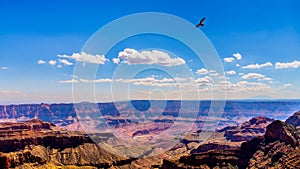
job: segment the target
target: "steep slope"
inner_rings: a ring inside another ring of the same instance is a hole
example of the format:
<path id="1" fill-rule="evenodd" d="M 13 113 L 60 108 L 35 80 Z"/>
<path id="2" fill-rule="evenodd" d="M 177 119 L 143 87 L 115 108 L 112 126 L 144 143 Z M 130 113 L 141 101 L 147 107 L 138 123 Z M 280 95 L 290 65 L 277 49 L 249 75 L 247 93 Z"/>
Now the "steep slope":
<path id="1" fill-rule="evenodd" d="M 258 168 L 260 169 L 267 168 L 299 168 L 300 164 L 300 148 L 299 143 L 300 139 L 300 135 L 296 128 L 284 122 L 276 120 L 269 125 L 268 124 L 265 135 L 254 138 L 250 141 L 244 142 L 240 148 L 235 150 L 211 150 L 207 152 L 198 152 L 182 157 L 178 160 L 164 160 L 162 165 L 159 167 L 164 169 L 171 168 L 241 168 L 241 169 L 248 168 L 254 169 Z"/>
<path id="2" fill-rule="evenodd" d="M 275 120 L 263 116 L 259 116 L 254 118 L 253 118 L 234 128 L 234 127 L 222 129 L 225 131 L 225 136 L 227 140 L 231 140 L 233 142 L 246 141 L 250 140 L 255 137 L 264 135 L 267 126 Z"/>
<path id="3" fill-rule="evenodd" d="M 286 120 L 286 123 L 293 125 L 296 127 L 300 127 L 300 111 L 299 111 L 295 113 Z"/>
<path id="4" fill-rule="evenodd" d="M 299 146 L 300 136 L 298 131 L 292 126 L 286 123 L 279 121 L 275 121 L 267 127 L 267 130 L 263 140 L 261 141 L 259 145 L 257 144 L 258 150 L 253 154 L 248 164 L 248 168 L 296 168 L 300 166 L 300 153 Z M 255 147 L 248 147 L 242 144 L 241 151 L 241 155 L 244 154 L 253 148 L 256 149 Z"/>
<path id="5" fill-rule="evenodd" d="M 87 135 L 81 132 L 72 132 L 60 129 L 50 122 L 43 122 L 37 119 L 28 121 L 15 123 L 0 123 L 0 153 L 0 168 L 16 167 L 23 168 L 29 168 L 46 166 L 65 166 L 69 165 L 78 166 L 90 166 L 107 168 L 115 166 L 121 166 L 126 164 L 130 164 L 131 160 L 120 156 L 114 155 L 106 151 L 93 142 Z"/>

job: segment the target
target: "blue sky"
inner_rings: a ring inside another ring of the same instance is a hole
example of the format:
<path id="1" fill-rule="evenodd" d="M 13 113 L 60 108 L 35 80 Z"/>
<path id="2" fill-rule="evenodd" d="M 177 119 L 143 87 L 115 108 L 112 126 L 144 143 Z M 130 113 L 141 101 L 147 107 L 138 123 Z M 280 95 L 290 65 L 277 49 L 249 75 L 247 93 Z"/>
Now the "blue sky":
<path id="1" fill-rule="evenodd" d="M 13 103 L 52 102 L 72 102 L 72 84 L 67 82 L 81 80 L 73 76 L 76 60 L 71 57 L 74 53 L 79 53 L 86 42 L 98 29 L 114 20 L 127 15 L 142 12 L 160 12 L 175 15 L 186 20 L 196 25 L 202 17 L 206 17 L 205 26 L 201 29 L 214 46 L 224 66 L 226 74 L 227 94 L 227 99 L 270 98 L 299 98 L 300 88 L 300 81 L 296 78 L 300 71 L 300 24 L 299 1 L 236 1 L 232 0 L 224 1 L 181 1 L 177 0 L 143 1 L 122 0 L 102 1 L 44 1 L 40 2 L 32 1 L 5 1 L 0 1 L 0 16 L 1 20 L 0 33 L 0 76 L 1 80 L 0 87 L 0 103 L 5 104 Z M 98 101 L 111 101 L 110 83 L 104 82 L 104 78 L 109 79 L 116 68 L 116 64 L 112 63 L 112 58 L 118 58 L 118 53 L 127 48 L 136 50 L 140 56 L 144 56 L 141 51 L 149 51 L 152 57 L 157 57 L 150 52 L 156 49 L 164 52 L 172 58 L 184 59 L 185 63 L 192 71 L 195 79 L 205 83 L 215 76 L 213 71 L 206 73 L 204 65 L 199 61 L 188 61 L 195 57 L 192 52 L 186 47 L 177 41 L 164 36 L 150 35 L 143 35 L 130 38 L 116 45 L 105 57 L 111 59 L 99 68 L 102 72 L 97 74 L 96 79 L 102 79 L 95 86 Z M 159 98 L 179 99 L 171 96 L 180 96 L 177 88 L 169 87 L 173 85 L 160 81 L 169 76 L 160 72 L 149 71 L 136 75 L 137 80 L 124 83 L 135 87 L 129 88 L 133 99 L 142 99 L 149 98 L 151 91 L 158 91 Z M 160 84 L 150 86 L 144 82 L 146 77 Z M 200 90 L 206 93 L 209 88 L 209 81 L 205 87 L 201 86 Z M 238 53 L 243 57 L 239 60 L 233 55 Z M 202 98 L 209 98 L 209 94 L 201 93 Z M 49 65 L 50 60 L 56 61 L 56 65 Z M 66 65 L 60 60 L 65 60 L 72 65 Z M 114 98 L 122 100 L 127 97 L 125 93 L 121 98 Z M 174 65 L 174 72 L 181 66 Z M 127 66 L 125 62 L 131 58 L 124 58 L 123 63 Z M 38 65 L 38 60 L 46 62 Z M 70 56 L 63 58 L 57 55 Z M 223 89 L 220 83 L 219 91 Z M 121 84 L 116 91 L 120 90 Z"/>

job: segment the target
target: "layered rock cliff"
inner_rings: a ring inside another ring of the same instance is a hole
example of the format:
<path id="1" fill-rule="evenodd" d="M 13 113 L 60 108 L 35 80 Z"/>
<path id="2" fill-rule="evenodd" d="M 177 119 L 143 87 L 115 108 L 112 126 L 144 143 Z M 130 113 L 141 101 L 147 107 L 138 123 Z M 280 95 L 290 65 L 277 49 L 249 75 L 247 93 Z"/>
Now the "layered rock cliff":
<path id="1" fill-rule="evenodd" d="M 195 152 L 189 155 L 181 157 L 179 160 L 172 161 L 164 160 L 163 165 L 159 168 L 229 168 L 242 168 L 240 169 L 249 168 L 279 168 L 277 169 L 286 168 L 298 168 L 300 165 L 300 148 L 299 143 L 300 139 L 300 135 L 296 128 L 293 126 L 284 122 L 277 120 L 268 125 L 264 136 L 255 137 L 249 141 L 242 143 L 242 146 L 240 148 L 233 150 L 211 150 L 207 152 Z"/>
<path id="2" fill-rule="evenodd" d="M 253 154 L 248 163 L 248 168 L 299 168 L 300 164 L 300 152 L 299 148 L 300 135 L 294 126 L 288 124 L 280 121 L 275 121 L 267 127 L 266 133 L 263 138 L 259 144 L 255 144 L 255 147 L 248 147 L 242 144 L 241 150 L 242 150 L 241 154 L 248 152 L 252 149 L 256 149 L 257 146 L 257 151 Z"/>
<path id="3" fill-rule="evenodd" d="M 227 140 L 231 140 L 233 142 L 246 141 L 250 140 L 255 137 L 264 135 L 266 128 L 270 123 L 274 121 L 274 120 L 263 116 L 260 116 L 253 118 L 236 127 L 228 127 L 222 130 L 226 131 L 224 136 L 225 136 Z"/>
<path id="4" fill-rule="evenodd" d="M 32 120 L 23 122 L 11 123 L 4 123 L 0 124 L 0 152 L 10 152 L 14 151 L 23 150 L 26 146 L 35 145 L 42 145 L 46 147 L 55 148 L 62 148 L 75 147 L 82 144 L 87 143 L 92 143 L 92 141 L 86 134 L 77 132 L 71 132 L 57 128 L 55 125 L 49 122 L 43 122 L 37 119 Z"/>
<path id="5" fill-rule="evenodd" d="M 85 134 L 81 132 L 72 132 L 60 129 L 50 122 L 43 122 L 37 119 L 28 121 L 13 123 L 4 123 L 0 124 L 0 168 L 13 168 L 17 167 L 22 168 L 30 168 L 42 166 L 48 168 L 51 166 L 66 166 L 70 165 L 77 166 L 91 166 L 100 168 L 107 168 L 115 166 L 120 166 L 131 163 L 131 160 L 123 157 L 111 154 L 96 144 Z"/>

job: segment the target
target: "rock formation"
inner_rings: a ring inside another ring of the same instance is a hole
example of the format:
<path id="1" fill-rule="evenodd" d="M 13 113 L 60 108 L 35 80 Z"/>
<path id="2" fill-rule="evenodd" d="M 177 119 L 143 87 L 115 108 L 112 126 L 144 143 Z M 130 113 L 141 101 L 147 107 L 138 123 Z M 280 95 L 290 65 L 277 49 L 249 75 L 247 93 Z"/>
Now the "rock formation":
<path id="1" fill-rule="evenodd" d="M 41 119 L 43 121 L 48 121 L 53 123 L 57 126 L 63 126 L 72 129 L 72 126 L 76 130 L 80 128 L 80 126 L 71 124 L 77 123 L 78 114 L 84 113 L 84 115 L 92 115 L 96 113 L 105 118 L 112 127 L 122 127 L 128 123 L 133 123 L 134 119 L 116 120 L 116 117 L 120 117 L 120 113 L 139 113 L 147 110 L 147 115 L 153 116 L 157 115 L 157 112 L 164 117 L 179 117 L 177 116 L 189 117 L 191 111 L 180 111 L 182 103 L 181 101 L 167 100 L 156 101 L 158 105 L 166 105 L 161 107 L 153 107 L 148 100 L 137 100 L 139 101 L 123 102 L 118 102 L 116 107 L 116 103 L 100 103 L 96 104 L 92 103 L 64 104 L 32 104 L 6 105 L 0 106 L 0 117 L 1 121 L 22 121 L 37 118 Z M 214 119 L 218 120 L 220 128 L 230 125 L 235 125 L 244 121 L 243 119 L 257 116 L 259 114 L 263 114 L 269 117 L 283 119 L 287 118 L 290 111 L 299 107 L 300 102 L 276 102 L 278 101 L 270 102 L 247 102 L 227 101 L 223 111 L 222 119 Z M 190 110 L 193 111 L 198 111 L 198 119 L 196 119 L 196 123 L 201 127 L 210 109 L 211 103 L 210 101 L 201 101 L 200 104 L 194 101 L 185 101 L 185 107 L 195 107 L 196 103 L 200 105 L 199 110 Z M 78 108 L 78 111 L 75 110 L 74 105 Z M 92 107 L 88 104 L 94 105 Z M 187 120 L 186 118 L 181 120 Z M 244 117 L 240 119 L 241 116 Z"/>
<path id="2" fill-rule="evenodd" d="M 246 141 L 250 140 L 255 137 L 260 136 L 261 136 L 265 133 L 266 129 L 266 128 L 270 123 L 274 121 L 274 120 L 263 116 L 259 116 L 251 119 L 248 121 L 234 128 L 233 127 L 229 127 L 222 129 L 225 130 L 225 136 L 227 140 L 231 140 L 233 142 Z"/>
<path id="3" fill-rule="evenodd" d="M 299 148 L 300 135 L 296 128 L 286 123 L 279 121 L 275 121 L 267 127 L 267 130 L 263 140 L 261 141 L 259 145 L 257 144 L 258 150 L 254 153 L 249 161 L 248 166 L 250 168 L 296 168 L 300 166 L 300 152 Z M 254 147 L 242 147 L 243 152 L 249 151 Z"/>
<path id="4" fill-rule="evenodd" d="M 299 143 L 300 139 L 300 135 L 296 128 L 284 122 L 277 120 L 268 125 L 264 136 L 259 136 L 254 138 L 249 141 L 242 143 L 241 147 L 235 150 L 211 150 L 207 152 L 195 152 L 187 156 L 183 156 L 178 160 L 164 160 L 160 168 L 191 168 L 242 168 L 240 169 L 249 168 L 294 168 L 298 168 L 300 165 L 300 148 Z"/>
<path id="5" fill-rule="evenodd" d="M 97 145 L 85 134 L 81 132 L 72 132 L 60 129 L 50 122 L 43 122 L 37 119 L 28 121 L 13 123 L 9 122 L 0 124 L 0 153 L 0 168 L 16 167 L 23 168 L 30 168 L 39 166 L 43 166 L 49 168 L 52 166 L 66 166 L 70 165 L 79 166 L 90 166 L 106 168 L 116 166 L 120 166 L 125 164 L 129 164 L 132 160 L 112 154 Z"/>
<path id="6" fill-rule="evenodd" d="M 299 111 L 295 113 L 286 120 L 286 123 L 293 125 L 296 127 L 300 127 L 300 111 Z"/>

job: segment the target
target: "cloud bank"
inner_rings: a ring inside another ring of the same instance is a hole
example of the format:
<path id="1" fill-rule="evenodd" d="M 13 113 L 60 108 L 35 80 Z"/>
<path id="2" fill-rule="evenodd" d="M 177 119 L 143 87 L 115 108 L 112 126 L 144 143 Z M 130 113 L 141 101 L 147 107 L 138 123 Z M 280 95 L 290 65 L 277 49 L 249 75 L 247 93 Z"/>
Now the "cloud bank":
<path id="1" fill-rule="evenodd" d="M 300 61 L 294 60 L 296 61 L 290 62 L 286 62 L 284 63 L 280 62 L 276 62 L 275 64 L 275 68 L 278 69 L 294 68 L 296 68 L 300 67 Z"/>
<path id="2" fill-rule="evenodd" d="M 58 55 L 58 57 L 63 58 L 72 59 L 78 61 L 76 62 L 81 62 L 97 64 L 104 64 L 104 63 L 109 61 L 109 59 L 108 59 L 103 55 L 99 55 L 95 54 L 97 55 L 88 54 L 84 52 L 80 52 L 82 53 L 74 53 L 71 55 Z"/>
<path id="3" fill-rule="evenodd" d="M 249 73 L 244 75 L 240 78 L 245 79 L 254 79 L 263 78 L 266 76 L 258 73 Z"/>
<path id="4" fill-rule="evenodd" d="M 255 63 L 257 64 L 252 64 L 245 66 L 241 67 L 244 69 L 261 69 L 261 68 L 273 66 L 274 65 L 270 62 L 267 62 L 263 64 L 259 64 Z"/>
<path id="5" fill-rule="evenodd" d="M 203 68 L 202 68 L 198 70 L 197 69 L 196 74 L 200 75 L 204 75 L 209 73 L 209 71 L 207 69 Z"/>
<path id="6" fill-rule="evenodd" d="M 152 64 L 156 64 L 164 66 L 176 66 L 185 64 L 185 60 L 181 58 L 177 57 L 178 58 L 171 58 L 168 53 L 157 50 L 147 51 L 138 52 L 138 51 L 134 49 L 127 48 L 118 53 L 118 58 L 114 58 L 113 61 L 113 62 L 117 64 L 121 61 L 129 65 L 142 64 L 146 64 L 150 65 Z"/>

